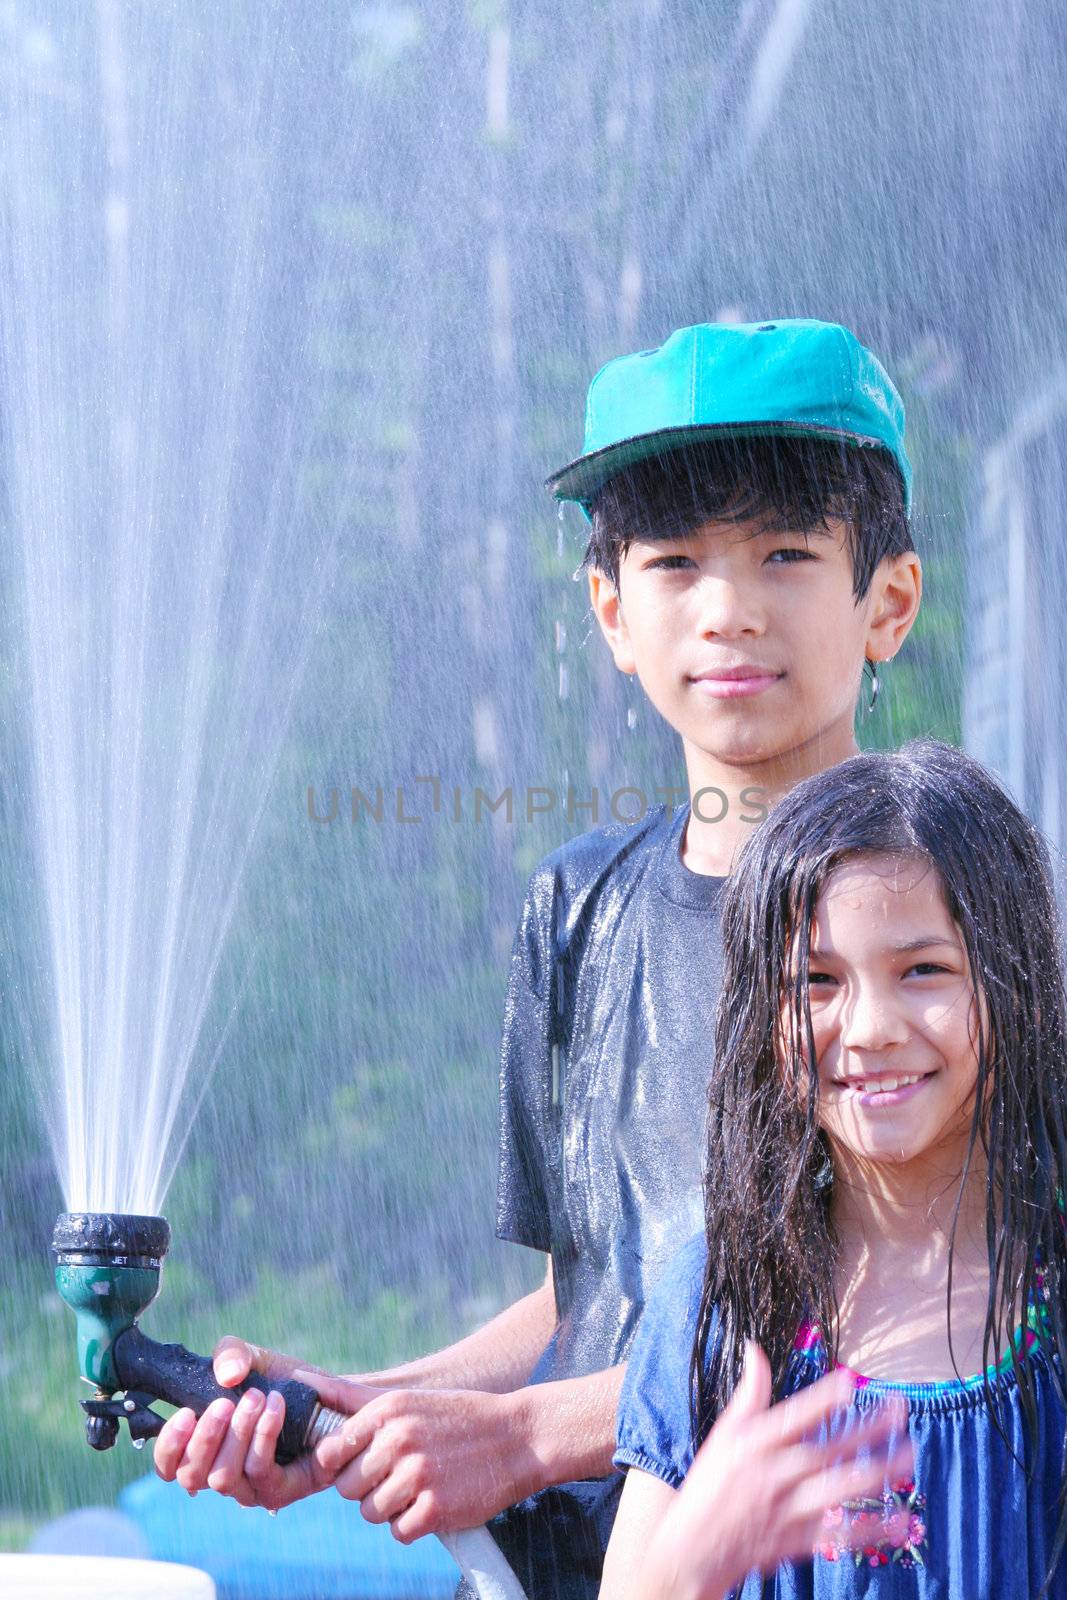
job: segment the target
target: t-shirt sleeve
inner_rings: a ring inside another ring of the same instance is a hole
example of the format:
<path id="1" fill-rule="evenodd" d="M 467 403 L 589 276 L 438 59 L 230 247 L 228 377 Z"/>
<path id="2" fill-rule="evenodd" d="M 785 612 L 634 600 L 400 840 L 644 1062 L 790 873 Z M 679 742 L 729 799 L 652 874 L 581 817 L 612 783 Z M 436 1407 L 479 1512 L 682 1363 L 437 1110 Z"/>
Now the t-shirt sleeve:
<path id="1" fill-rule="evenodd" d="M 547 1252 L 551 1245 L 551 1221 L 546 1179 L 551 1137 L 555 993 L 557 986 L 551 936 L 555 875 L 540 868 L 530 881 L 512 949 L 501 1046 L 497 1237 Z"/>
<path id="2" fill-rule="evenodd" d="M 675 1489 L 680 1487 L 693 1460 L 690 1364 L 698 1318 L 706 1257 L 705 1237 L 701 1233 L 689 1241 L 671 1261 L 646 1305 L 634 1339 L 619 1400 L 615 1465 L 624 1469 L 636 1467 L 661 1479 Z"/>

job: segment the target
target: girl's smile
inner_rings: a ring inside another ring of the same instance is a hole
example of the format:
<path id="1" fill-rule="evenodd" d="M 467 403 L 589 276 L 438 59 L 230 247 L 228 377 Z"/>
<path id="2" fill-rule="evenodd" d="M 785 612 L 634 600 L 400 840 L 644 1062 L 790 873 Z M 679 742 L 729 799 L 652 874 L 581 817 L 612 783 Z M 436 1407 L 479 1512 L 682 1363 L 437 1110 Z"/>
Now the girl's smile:
<path id="1" fill-rule="evenodd" d="M 809 996 L 819 1078 L 819 1121 L 837 1146 L 858 1158 L 895 1164 L 906 1163 L 948 1143 L 968 1140 L 977 1074 L 974 998 L 964 944 L 946 906 L 938 873 L 927 862 L 913 857 L 854 857 L 831 873 L 816 909 L 809 960 Z"/>
<path id="2" fill-rule="evenodd" d="M 879 1110 L 898 1105 L 918 1091 L 934 1077 L 934 1072 L 924 1073 L 834 1079 L 828 1088 L 839 1092 L 843 1095 L 857 1099 L 865 1108 Z"/>

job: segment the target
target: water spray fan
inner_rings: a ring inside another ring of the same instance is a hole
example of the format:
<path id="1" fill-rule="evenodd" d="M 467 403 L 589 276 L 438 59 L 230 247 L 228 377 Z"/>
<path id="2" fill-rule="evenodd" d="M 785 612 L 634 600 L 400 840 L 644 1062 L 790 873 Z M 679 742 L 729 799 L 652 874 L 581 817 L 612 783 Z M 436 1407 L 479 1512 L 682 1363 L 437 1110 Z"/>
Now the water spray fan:
<path id="1" fill-rule="evenodd" d="M 163 1344 L 144 1335 L 137 1321 L 158 1295 L 163 1262 L 170 1246 L 170 1228 L 165 1218 L 114 1213 L 68 1213 L 58 1217 L 52 1238 L 58 1293 L 76 1314 L 80 1376 L 94 1387 L 94 1396 L 82 1401 L 89 1445 L 98 1450 L 108 1449 L 117 1441 L 120 1421 L 125 1418 L 135 1447 L 158 1435 L 166 1420 L 150 1407 L 157 1401 L 203 1413 L 215 1398 L 237 1399 L 249 1389 L 280 1392 L 285 1401 L 285 1419 L 275 1454 L 280 1465 L 307 1451 L 345 1419 L 321 1405 L 314 1389 L 293 1379 L 275 1385 L 256 1372 L 234 1388 L 224 1388 L 215 1381 L 211 1361 L 176 1344 Z"/>

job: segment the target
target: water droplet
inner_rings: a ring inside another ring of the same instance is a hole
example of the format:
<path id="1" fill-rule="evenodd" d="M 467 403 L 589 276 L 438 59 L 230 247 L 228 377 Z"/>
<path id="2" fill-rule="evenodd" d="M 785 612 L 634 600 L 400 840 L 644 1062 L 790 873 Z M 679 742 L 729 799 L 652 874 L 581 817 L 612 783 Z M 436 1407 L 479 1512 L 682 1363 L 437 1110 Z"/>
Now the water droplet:
<path id="1" fill-rule="evenodd" d="M 562 620 L 557 619 L 555 623 L 555 636 L 557 653 L 562 654 L 566 647 L 567 639 L 566 626 Z"/>
<path id="2" fill-rule="evenodd" d="M 145 1441 L 142 1437 L 131 1441 L 134 1450 L 141 1452 L 143 1450 Z"/>
<path id="3" fill-rule="evenodd" d="M 627 710 L 627 725 L 630 730 L 637 728 L 638 718 L 637 709 L 631 706 Z"/>
<path id="4" fill-rule="evenodd" d="M 569 683 L 567 666 L 564 662 L 560 662 L 559 673 L 559 685 L 558 694 L 560 699 L 564 700 L 568 697 Z"/>
<path id="5" fill-rule="evenodd" d="M 565 505 L 561 502 L 558 509 L 557 522 L 557 557 L 562 557 L 564 552 L 565 518 Z"/>

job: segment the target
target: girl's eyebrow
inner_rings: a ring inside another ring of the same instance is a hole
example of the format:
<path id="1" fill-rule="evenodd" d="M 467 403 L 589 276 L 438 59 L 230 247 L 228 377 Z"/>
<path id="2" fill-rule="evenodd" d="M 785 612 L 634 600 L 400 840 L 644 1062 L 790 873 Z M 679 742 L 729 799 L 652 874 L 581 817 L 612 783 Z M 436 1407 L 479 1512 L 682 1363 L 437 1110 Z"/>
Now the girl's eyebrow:
<path id="1" fill-rule="evenodd" d="M 908 953 L 934 946 L 942 946 L 958 950 L 959 945 L 957 940 L 934 935 L 923 935 L 909 941 L 898 944 L 892 947 L 896 953 Z"/>
<path id="2" fill-rule="evenodd" d="M 956 940 L 934 935 L 921 935 L 911 940 L 891 945 L 890 949 L 895 953 L 912 953 L 916 951 L 939 946 L 948 948 L 958 951 L 960 947 Z M 831 950 L 826 952 L 813 946 L 809 952 L 809 960 L 828 960 L 837 959 L 839 952 Z"/>

